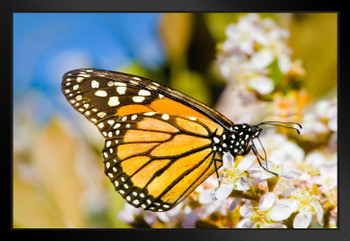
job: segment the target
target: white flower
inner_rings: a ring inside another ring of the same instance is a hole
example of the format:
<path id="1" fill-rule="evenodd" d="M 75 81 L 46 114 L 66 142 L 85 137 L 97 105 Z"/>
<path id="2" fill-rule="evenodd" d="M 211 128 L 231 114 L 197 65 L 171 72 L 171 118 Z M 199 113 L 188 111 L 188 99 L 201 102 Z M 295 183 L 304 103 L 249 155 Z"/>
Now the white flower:
<path id="1" fill-rule="evenodd" d="M 274 86 L 273 81 L 269 78 L 265 76 L 261 75 L 254 77 L 249 80 L 248 85 L 253 89 L 257 91 L 261 94 L 268 94 L 272 92 L 274 88 Z"/>
<path id="2" fill-rule="evenodd" d="M 258 206 L 254 207 L 249 200 L 246 200 L 243 206 L 241 206 L 239 211 L 243 219 L 237 224 L 236 228 L 285 228 L 285 225 L 279 222 L 291 217 L 290 216 L 296 209 L 295 201 L 290 199 L 276 200 L 276 194 L 269 192 L 262 196 L 259 202 Z"/>
<path id="3" fill-rule="evenodd" d="M 294 200 L 296 204 L 297 208 L 296 210 L 298 210 L 300 214 L 301 213 L 297 220 L 293 222 L 293 226 L 295 223 L 296 227 L 307 227 L 311 224 L 311 219 L 309 218 L 310 214 L 311 216 L 316 215 L 316 217 L 319 223 L 322 224 L 323 214 L 324 212 L 319 200 L 318 196 L 313 195 L 311 192 L 298 189 L 297 189 L 289 196 L 290 200 Z"/>
<path id="4" fill-rule="evenodd" d="M 220 179 L 222 179 L 220 186 L 216 189 L 214 194 L 216 200 L 223 200 L 227 198 L 231 194 L 233 190 L 246 191 L 250 189 L 250 181 L 245 172 L 247 170 L 254 164 L 256 157 L 252 155 L 248 155 L 244 157 L 241 161 L 234 162 L 233 156 L 228 152 L 223 153 L 223 164 L 224 176 Z"/>
<path id="5" fill-rule="evenodd" d="M 246 87 L 248 85 L 261 94 L 270 94 L 274 89 L 274 84 L 272 80 L 266 76 L 272 71 L 269 67 L 273 61 L 277 61 L 280 70 L 284 75 L 289 72 L 291 65 L 291 61 L 290 57 L 291 51 L 286 44 L 286 40 L 289 36 L 289 32 L 278 27 L 274 21 L 268 18 L 262 19 L 256 14 L 249 14 L 240 18 L 237 24 L 230 24 L 226 27 L 225 31 L 227 38 L 222 45 L 223 52 L 219 54 L 218 58 L 221 71 L 224 77 L 231 81 L 237 81 L 239 85 Z"/>
<path id="6" fill-rule="evenodd" d="M 331 190 L 336 187 L 337 187 L 337 162 L 336 160 L 334 161 L 325 163 L 319 166 L 319 171 L 320 175 L 318 176 L 313 176 L 311 179 L 313 182 L 319 185 L 321 185 L 321 189 L 324 190 Z"/>

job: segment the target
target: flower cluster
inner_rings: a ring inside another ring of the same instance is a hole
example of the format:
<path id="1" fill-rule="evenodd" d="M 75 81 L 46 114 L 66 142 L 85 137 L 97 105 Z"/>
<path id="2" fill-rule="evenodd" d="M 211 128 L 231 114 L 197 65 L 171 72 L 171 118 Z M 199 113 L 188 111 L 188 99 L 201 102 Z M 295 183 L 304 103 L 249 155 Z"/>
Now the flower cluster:
<path id="1" fill-rule="evenodd" d="M 279 76 L 285 75 L 292 70 L 292 64 L 290 56 L 291 51 L 286 44 L 286 40 L 289 36 L 289 32 L 278 27 L 275 22 L 270 19 L 262 19 L 256 14 L 248 14 L 247 16 L 240 18 L 238 24 L 230 24 L 226 29 L 227 40 L 222 45 L 222 51 L 219 55 L 220 70 L 224 77 L 230 82 L 234 81 L 239 87 L 255 91 L 262 95 L 271 94 L 282 79 Z"/>
<path id="2" fill-rule="evenodd" d="M 265 102 L 266 109 L 278 120 L 292 117 L 303 125 L 302 134 L 298 136 L 292 130 L 277 127 L 264 129 L 260 136 L 260 141 L 253 140 L 260 155 L 267 158 L 259 163 L 255 155 L 238 156 L 234 158 L 230 153 L 224 153 L 222 166 L 219 170 L 219 181 L 214 174 L 201 184 L 187 199 L 172 210 L 162 213 L 152 213 L 127 206 L 118 217 L 124 221 L 136 227 L 145 222 L 150 227 L 183 227 L 188 228 L 199 227 L 250 228 L 337 228 L 337 105 L 336 98 L 327 98 L 320 101 L 311 102 L 310 98 L 300 86 L 295 84 L 295 77 L 301 77 L 304 72 L 299 62 L 290 60 L 291 50 L 287 47 L 286 42 L 289 32 L 278 27 L 276 23 L 270 19 L 262 19 L 256 14 L 249 14 L 239 19 L 238 24 L 230 24 L 226 29 L 227 40 L 223 43 L 219 58 L 220 70 L 230 84 L 234 82 L 236 88 L 249 92 L 258 98 L 252 98 L 252 102 Z M 278 177 L 271 173 L 278 173 Z M 289 85 L 293 80 L 294 84 Z M 240 111 L 237 107 L 236 112 Z"/>

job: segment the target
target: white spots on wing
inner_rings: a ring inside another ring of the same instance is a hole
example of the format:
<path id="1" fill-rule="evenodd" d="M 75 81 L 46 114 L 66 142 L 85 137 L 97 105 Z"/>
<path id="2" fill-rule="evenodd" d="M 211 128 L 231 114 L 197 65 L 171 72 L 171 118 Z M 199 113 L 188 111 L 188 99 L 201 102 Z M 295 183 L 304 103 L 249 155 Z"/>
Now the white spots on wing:
<path id="1" fill-rule="evenodd" d="M 126 83 L 120 82 L 114 82 L 114 85 L 117 86 L 126 87 Z"/>
<path id="2" fill-rule="evenodd" d="M 114 129 L 116 129 L 120 127 L 122 125 L 120 123 L 116 123 L 113 128 Z"/>
<path id="3" fill-rule="evenodd" d="M 161 118 L 164 120 L 169 120 L 169 115 L 167 114 L 163 114 Z"/>
<path id="4" fill-rule="evenodd" d="M 117 92 L 121 95 L 124 95 L 126 91 L 127 87 L 118 87 L 116 88 Z"/>
<path id="5" fill-rule="evenodd" d="M 79 87 L 79 85 L 74 85 L 73 88 L 73 90 L 77 90 Z"/>
<path id="6" fill-rule="evenodd" d="M 108 173 L 108 175 L 111 179 L 112 178 L 115 176 L 111 173 Z"/>
<path id="7" fill-rule="evenodd" d="M 127 120 L 127 116 L 123 116 L 125 117 L 122 117 L 121 121 L 126 121 Z"/>
<path id="8" fill-rule="evenodd" d="M 136 120 L 137 119 L 137 115 L 132 115 L 131 118 L 131 120 Z"/>
<path id="9" fill-rule="evenodd" d="M 119 185 L 119 183 L 116 179 L 114 182 L 115 187 L 118 187 Z"/>
<path id="10" fill-rule="evenodd" d="M 214 143 L 219 144 L 217 143 L 221 143 L 220 142 L 219 138 L 215 137 L 213 139 Z"/>
<path id="11" fill-rule="evenodd" d="M 126 124 L 126 128 L 130 128 L 132 126 L 130 124 Z"/>
<path id="12" fill-rule="evenodd" d="M 106 147 L 109 147 L 111 145 L 111 141 L 107 141 L 106 143 Z"/>
<path id="13" fill-rule="evenodd" d="M 95 92 L 95 95 L 99 97 L 106 97 L 107 96 L 107 92 L 103 90 L 99 90 Z"/>
<path id="14" fill-rule="evenodd" d="M 119 99 L 117 96 L 113 96 L 109 98 L 108 105 L 112 107 L 116 106 L 120 104 Z"/>
<path id="15" fill-rule="evenodd" d="M 143 96 L 150 96 L 151 95 L 150 91 L 142 89 L 138 92 L 138 95 Z"/>
<path id="16" fill-rule="evenodd" d="M 189 117 L 189 119 L 193 121 L 197 120 L 197 118 L 195 117 L 191 117 L 193 116 Z"/>
<path id="17" fill-rule="evenodd" d="M 78 101 L 82 99 L 82 96 L 81 95 L 77 95 L 76 97 L 76 101 L 77 99 Z"/>
<path id="18" fill-rule="evenodd" d="M 144 116 L 152 116 L 156 114 L 156 112 L 148 112 L 144 113 Z"/>
<path id="19" fill-rule="evenodd" d="M 108 120 L 107 122 L 111 127 L 113 125 L 115 121 L 113 120 Z"/>
<path id="20" fill-rule="evenodd" d="M 133 99 L 132 100 L 137 103 L 140 103 L 144 101 L 145 99 L 145 97 L 141 96 L 135 96 L 131 98 Z"/>
<path id="21" fill-rule="evenodd" d="M 84 78 L 82 77 L 77 77 L 76 81 L 78 82 L 78 83 L 83 81 Z"/>
<path id="22" fill-rule="evenodd" d="M 133 199 L 133 204 L 136 205 L 137 205 L 141 202 L 139 200 L 135 199 L 134 201 Z"/>
<path id="23" fill-rule="evenodd" d="M 159 97 L 160 99 L 164 97 L 164 95 L 160 94 L 159 93 Z"/>
<path id="24" fill-rule="evenodd" d="M 102 118 L 106 116 L 107 114 L 104 112 L 100 112 L 96 115 L 101 118 Z"/>
<path id="25" fill-rule="evenodd" d="M 104 124 L 102 122 L 98 124 L 98 126 L 100 129 L 104 127 Z"/>
<path id="26" fill-rule="evenodd" d="M 110 162 L 106 162 L 105 165 L 107 169 L 110 167 Z"/>
<path id="27" fill-rule="evenodd" d="M 135 84 L 133 85 L 138 85 L 138 82 L 131 80 L 130 79 L 130 83 Z"/>
<path id="28" fill-rule="evenodd" d="M 91 83 L 91 87 L 94 88 L 99 88 L 99 82 L 95 80 L 92 80 Z"/>
<path id="29" fill-rule="evenodd" d="M 90 119 L 90 120 L 95 123 L 96 121 L 97 123 L 97 119 L 93 118 Z"/>
<path id="30" fill-rule="evenodd" d="M 138 80 L 142 80 L 140 78 L 135 76 L 134 78 L 133 76 L 133 79 Z"/>

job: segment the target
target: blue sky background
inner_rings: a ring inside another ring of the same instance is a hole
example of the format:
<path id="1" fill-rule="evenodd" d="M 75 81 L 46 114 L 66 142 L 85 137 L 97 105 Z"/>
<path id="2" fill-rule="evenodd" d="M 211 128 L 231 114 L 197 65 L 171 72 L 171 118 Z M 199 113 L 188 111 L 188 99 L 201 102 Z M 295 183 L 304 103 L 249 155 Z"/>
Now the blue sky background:
<path id="1" fill-rule="evenodd" d="M 35 121 L 44 122 L 53 114 L 65 110 L 67 106 L 61 93 L 61 80 L 64 73 L 73 69 L 85 67 L 90 67 L 103 69 L 116 70 L 136 62 L 140 63 L 143 67 L 151 69 L 162 65 L 165 59 L 165 55 L 159 35 L 158 30 L 161 14 L 153 13 L 14 13 L 13 41 L 14 55 L 13 61 L 14 71 L 13 75 L 14 105 L 14 112 L 18 111 L 25 112 Z"/>

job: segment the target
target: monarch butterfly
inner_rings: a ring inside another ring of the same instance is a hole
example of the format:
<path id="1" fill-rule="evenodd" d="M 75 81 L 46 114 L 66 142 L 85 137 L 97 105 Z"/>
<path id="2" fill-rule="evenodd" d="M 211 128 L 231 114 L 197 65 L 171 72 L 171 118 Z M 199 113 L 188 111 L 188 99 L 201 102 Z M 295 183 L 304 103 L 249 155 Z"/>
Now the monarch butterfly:
<path id="1" fill-rule="evenodd" d="M 148 210 L 160 212 L 169 210 L 186 198 L 194 189 L 206 179 L 220 168 L 223 163 L 222 157 L 224 152 L 229 152 L 234 156 L 247 154 L 251 150 L 255 153 L 260 165 L 269 172 L 260 162 L 264 158 L 259 155 L 252 140 L 258 137 L 261 131 L 260 125 L 273 124 L 277 125 L 282 122 L 265 121 L 257 125 L 241 124 L 235 124 L 216 111 L 202 103 L 184 94 L 153 81 L 142 77 L 124 73 L 93 69 L 78 69 L 67 72 L 63 77 L 62 86 L 63 93 L 71 105 L 97 127 L 106 140 L 102 153 L 104 161 L 105 173 L 113 184 L 117 192 L 131 205 Z M 283 122 L 289 124 L 298 124 L 290 122 Z"/>

